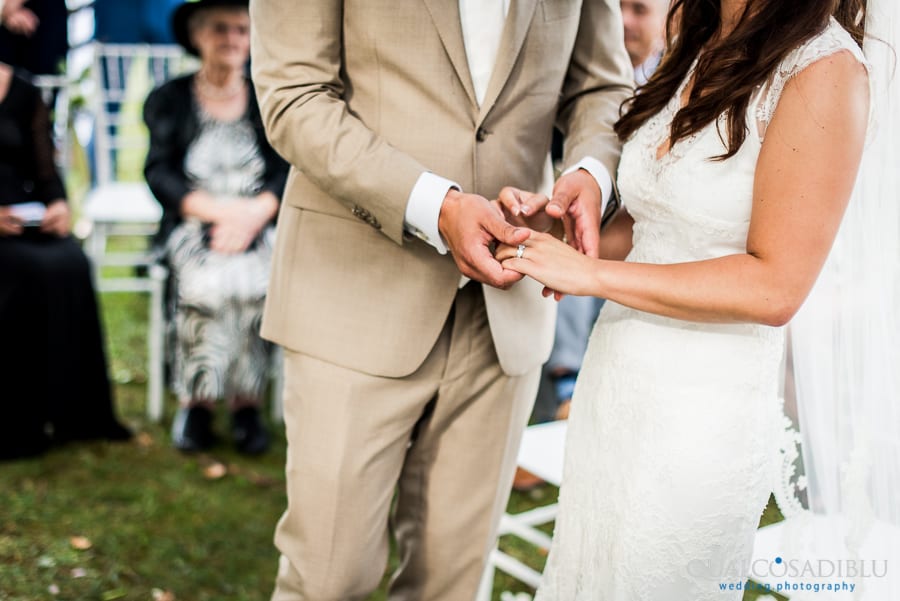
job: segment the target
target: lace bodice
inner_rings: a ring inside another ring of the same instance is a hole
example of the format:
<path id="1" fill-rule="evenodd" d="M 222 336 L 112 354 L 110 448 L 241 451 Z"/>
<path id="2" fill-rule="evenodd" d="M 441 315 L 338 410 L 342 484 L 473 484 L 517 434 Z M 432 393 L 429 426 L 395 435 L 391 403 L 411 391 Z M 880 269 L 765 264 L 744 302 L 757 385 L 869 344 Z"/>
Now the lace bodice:
<path id="1" fill-rule="evenodd" d="M 865 64 L 862 52 L 847 32 L 833 18 L 824 31 L 790 53 L 781 63 L 768 82 L 760 87 L 749 106 L 747 122 L 751 129 L 738 154 L 725 161 L 711 161 L 711 157 L 724 154 L 728 150 L 716 130 L 727 131 L 724 115 L 701 131 L 677 143 L 659 160 L 656 153 L 669 136 L 672 121 L 680 105 L 682 93 L 693 72 L 693 66 L 678 91 L 666 107 L 637 130 L 624 148 L 618 178 L 623 202 L 635 220 L 634 247 L 629 260 L 654 263 L 699 260 L 744 252 L 749 225 L 756 164 L 766 129 L 774 114 L 783 89 L 790 79 L 815 62 L 841 51 L 848 51 Z"/>

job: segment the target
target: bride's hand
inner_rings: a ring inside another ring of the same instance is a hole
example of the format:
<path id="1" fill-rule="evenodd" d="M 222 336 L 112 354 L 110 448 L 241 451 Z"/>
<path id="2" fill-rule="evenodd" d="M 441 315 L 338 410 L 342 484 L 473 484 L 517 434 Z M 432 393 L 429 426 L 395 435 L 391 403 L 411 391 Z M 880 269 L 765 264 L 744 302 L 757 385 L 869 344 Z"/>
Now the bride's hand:
<path id="1" fill-rule="evenodd" d="M 495 256 L 505 269 L 515 270 L 536 280 L 545 285 L 544 297 L 554 293 L 558 300 L 562 294 L 582 296 L 592 295 L 591 285 L 592 271 L 596 268 L 598 261 L 581 253 L 562 241 L 547 233 L 534 232 L 520 247 L 502 245 L 497 248 Z"/>

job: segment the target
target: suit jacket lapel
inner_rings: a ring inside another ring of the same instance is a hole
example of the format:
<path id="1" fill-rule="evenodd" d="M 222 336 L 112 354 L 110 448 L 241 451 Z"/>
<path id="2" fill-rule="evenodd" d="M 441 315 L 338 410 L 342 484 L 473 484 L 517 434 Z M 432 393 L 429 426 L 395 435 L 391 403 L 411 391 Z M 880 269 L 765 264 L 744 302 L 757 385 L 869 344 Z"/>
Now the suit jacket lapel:
<path id="1" fill-rule="evenodd" d="M 477 123 L 481 123 L 494 105 L 510 74 L 517 59 L 536 8 L 537 0 L 511 0 L 508 15 L 505 24 L 493 72 L 481 106 Z M 459 22 L 458 7 L 458 2 L 453 1 L 446 4 L 453 4 L 457 13 L 456 18 Z M 463 55 L 465 60 L 464 46 Z"/>
<path id="2" fill-rule="evenodd" d="M 462 32 L 458 0 L 423 0 L 429 11 L 442 43 L 474 110 L 476 109 L 477 103 L 468 64 Z"/>

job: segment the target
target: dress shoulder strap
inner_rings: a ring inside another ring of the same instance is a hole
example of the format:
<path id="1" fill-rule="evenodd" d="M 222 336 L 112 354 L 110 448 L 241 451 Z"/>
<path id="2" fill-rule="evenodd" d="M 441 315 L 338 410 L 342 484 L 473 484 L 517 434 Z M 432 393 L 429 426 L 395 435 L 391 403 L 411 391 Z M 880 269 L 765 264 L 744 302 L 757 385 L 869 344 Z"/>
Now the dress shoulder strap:
<path id="1" fill-rule="evenodd" d="M 835 19 L 831 18 L 825 29 L 790 52 L 779 65 L 766 84 L 761 87 L 757 100 L 751 104 L 755 111 L 754 116 L 759 128 L 760 140 L 764 135 L 765 131 L 773 116 L 784 88 L 792 78 L 816 62 L 842 51 L 848 51 L 869 70 L 869 65 L 863 52 L 850 35 Z"/>

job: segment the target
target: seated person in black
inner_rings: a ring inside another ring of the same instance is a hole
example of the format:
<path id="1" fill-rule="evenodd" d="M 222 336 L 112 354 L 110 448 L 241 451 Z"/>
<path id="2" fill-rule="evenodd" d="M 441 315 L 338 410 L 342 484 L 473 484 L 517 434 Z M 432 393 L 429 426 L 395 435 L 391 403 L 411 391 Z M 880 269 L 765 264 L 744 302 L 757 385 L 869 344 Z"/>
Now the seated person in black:
<path id="1" fill-rule="evenodd" d="M 70 215 L 62 183 L 54 164 L 48 111 L 37 88 L 13 74 L 11 67 L 0 63 L 0 329 L 0 460 L 39 454 L 54 443 L 87 439 L 127 440 L 132 434 L 115 419 L 96 299 L 88 260 L 69 233 Z"/>

